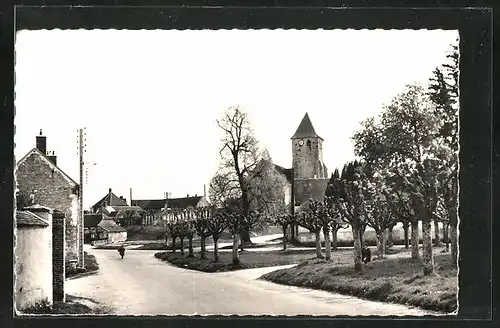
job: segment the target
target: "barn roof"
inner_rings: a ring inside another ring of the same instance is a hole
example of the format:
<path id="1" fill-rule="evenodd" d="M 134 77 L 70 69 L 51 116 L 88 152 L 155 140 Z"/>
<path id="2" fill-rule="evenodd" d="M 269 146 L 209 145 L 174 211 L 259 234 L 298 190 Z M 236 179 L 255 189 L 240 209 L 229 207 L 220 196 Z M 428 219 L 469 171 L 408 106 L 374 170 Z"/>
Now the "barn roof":
<path id="1" fill-rule="evenodd" d="M 162 208 L 166 206 L 169 208 L 181 208 L 196 207 L 199 202 L 204 196 L 191 196 L 193 197 L 175 198 L 164 199 L 146 200 L 133 200 L 132 204 L 140 207 L 145 210 L 157 210 Z"/>
<path id="2" fill-rule="evenodd" d="M 126 200 L 122 199 L 114 194 L 113 192 L 109 193 L 108 193 L 100 200 L 94 205 L 92 207 L 94 208 L 103 206 L 105 202 L 106 202 L 108 206 L 128 206 Z"/>

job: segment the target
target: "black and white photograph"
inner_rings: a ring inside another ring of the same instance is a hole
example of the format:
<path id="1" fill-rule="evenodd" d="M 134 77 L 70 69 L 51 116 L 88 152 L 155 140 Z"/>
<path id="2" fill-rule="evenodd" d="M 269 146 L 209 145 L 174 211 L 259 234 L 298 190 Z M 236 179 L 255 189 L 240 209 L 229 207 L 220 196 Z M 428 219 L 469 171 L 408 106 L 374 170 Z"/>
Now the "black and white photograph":
<path id="1" fill-rule="evenodd" d="M 22 30 L 15 34 L 15 117 L 14 308 L 17 316 L 73 315 L 116 316 L 245 316 L 455 316 L 459 308 L 459 152 L 460 39 L 459 30 L 431 29 L 204 29 L 196 30 L 58 29 Z"/>

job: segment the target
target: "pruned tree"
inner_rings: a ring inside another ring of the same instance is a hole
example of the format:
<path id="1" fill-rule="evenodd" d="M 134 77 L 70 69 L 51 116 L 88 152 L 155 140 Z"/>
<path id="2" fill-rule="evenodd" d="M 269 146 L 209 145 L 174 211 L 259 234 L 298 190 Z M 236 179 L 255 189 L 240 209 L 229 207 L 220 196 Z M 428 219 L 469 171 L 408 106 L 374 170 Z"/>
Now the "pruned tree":
<path id="1" fill-rule="evenodd" d="M 207 229 L 212 237 L 214 244 L 214 261 L 217 262 L 219 261 L 218 246 L 218 242 L 222 233 L 226 228 L 226 220 L 224 210 L 221 208 L 215 208 L 213 205 L 210 210 L 210 215 L 207 221 Z"/>
<path id="2" fill-rule="evenodd" d="M 220 150 L 221 162 L 221 170 L 227 174 L 227 181 L 231 189 L 237 190 L 239 199 L 241 203 L 242 215 L 247 218 L 250 208 L 249 181 L 248 176 L 253 170 L 261 158 L 261 154 L 257 140 L 254 135 L 248 116 L 239 106 L 232 106 L 222 114 L 222 118 L 216 122 L 223 132 Z M 249 226 L 240 232 L 241 240 L 242 243 L 251 243 Z"/>
<path id="3" fill-rule="evenodd" d="M 338 170 L 339 169 L 335 169 L 328 183 L 325 193 L 325 204 L 329 213 L 330 219 L 329 230 L 331 230 L 332 236 L 332 240 L 331 247 L 333 251 L 337 250 L 337 238 L 338 230 L 342 228 L 346 228 L 349 226 L 344 222 L 342 221 L 340 209 L 336 207 L 337 202 L 334 201 L 333 197 L 339 198 L 340 196 L 337 192 L 339 191 L 333 188 L 335 181 L 341 179 Z"/>
<path id="4" fill-rule="evenodd" d="M 331 197 L 335 207 L 339 211 L 341 220 L 350 225 L 352 230 L 354 243 L 354 271 L 362 271 L 361 253 L 362 243 L 362 226 L 366 225 L 367 207 L 365 200 L 365 195 L 363 189 L 367 187 L 368 182 L 363 171 L 362 166 L 357 163 L 350 162 L 344 166 L 343 175 L 340 179 L 335 179 L 334 183 L 329 187 L 333 188 L 333 192 L 338 197 Z"/>
<path id="5" fill-rule="evenodd" d="M 194 257 L 193 246 L 193 239 L 196 233 L 196 231 L 194 225 L 194 213 L 192 209 L 186 209 L 183 214 L 184 214 L 184 218 L 182 222 L 181 221 L 182 227 L 183 232 L 184 230 L 184 234 L 188 239 L 188 257 Z"/>
<path id="6" fill-rule="evenodd" d="M 367 191 L 368 198 L 367 200 L 370 204 L 367 211 L 366 219 L 367 225 L 371 227 L 375 230 L 377 237 L 377 245 L 380 259 L 385 257 L 387 237 L 389 228 L 396 222 L 396 217 L 391 210 L 384 192 L 385 186 L 384 187 L 380 179 L 376 179 L 369 184 L 368 185 Z"/>
<path id="7" fill-rule="evenodd" d="M 288 229 L 292 227 L 296 222 L 295 215 L 291 214 L 290 211 L 289 206 L 287 206 L 283 203 L 277 205 L 276 212 L 274 218 L 274 223 L 282 228 L 283 234 L 283 250 L 285 251 L 287 248 L 287 233 Z"/>
<path id="8" fill-rule="evenodd" d="M 194 208 L 194 216 L 193 227 L 196 233 L 200 238 L 200 259 L 206 259 L 206 238 L 211 234 L 209 229 L 210 211 L 210 207 L 204 207 L 200 208 Z"/>
<path id="9" fill-rule="evenodd" d="M 326 207 L 323 202 L 318 201 L 311 199 L 301 204 L 298 215 L 298 221 L 299 225 L 303 226 L 315 235 L 316 252 L 317 258 L 324 258 L 322 252 L 320 235 L 322 230 L 329 222 L 328 211 Z M 329 241 L 329 237 L 325 241 L 325 246 Z"/>

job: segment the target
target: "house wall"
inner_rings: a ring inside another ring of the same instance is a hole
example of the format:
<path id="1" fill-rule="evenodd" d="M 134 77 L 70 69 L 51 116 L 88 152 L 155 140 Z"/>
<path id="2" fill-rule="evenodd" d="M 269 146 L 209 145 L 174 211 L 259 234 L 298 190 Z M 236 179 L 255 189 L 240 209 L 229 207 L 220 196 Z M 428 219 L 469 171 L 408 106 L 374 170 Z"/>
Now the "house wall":
<path id="1" fill-rule="evenodd" d="M 53 171 L 50 165 L 37 153 L 33 153 L 26 158 L 17 168 L 16 177 L 19 190 L 26 195 L 30 195 L 32 190 L 36 190 L 35 198 L 35 202 L 39 204 L 65 213 L 66 217 L 65 237 L 66 241 L 66 261 L 77 259 L 78 255 L 78 197 L 73 191 L 74 185 L 62 174 L 56 170 Z"/>
<path id="2" fill-rule="evenodd" d="M 108 233 L 108 241 L 109 243 L 113 243 L 122 242 L 127 240 L 127 232 L 125 231 L 123 232 L 112 232 Z"/>
<path id="3" fill-rule="evenodd" d="M 18 227 L 16 230 L 15 265 L 15 291 L 14 296 L 17 310 L 22 310 L 38 302 L 45 300 L 51 304 L 53 300 L 52 273 L 52 232 L 51 227 L 42 227 L 31 226 L 27 227 Z"/>

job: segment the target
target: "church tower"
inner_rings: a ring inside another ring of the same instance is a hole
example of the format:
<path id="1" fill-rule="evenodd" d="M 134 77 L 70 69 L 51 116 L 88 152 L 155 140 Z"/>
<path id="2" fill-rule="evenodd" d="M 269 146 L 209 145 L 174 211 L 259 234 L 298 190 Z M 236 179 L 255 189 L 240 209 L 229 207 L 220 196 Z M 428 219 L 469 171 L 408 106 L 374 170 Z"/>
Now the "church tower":
<path id="1" fill-rule="evenodd" d="M 294 175 L 294 179 L 323 179 L 328 178 L 328 174 L 327 169 L 323 162 L 323 139 L 319 136 L 316 133 L 309 117 L 308 113 L 306 113 L 295 133 L 292 137 L 292 152 Z"/>

